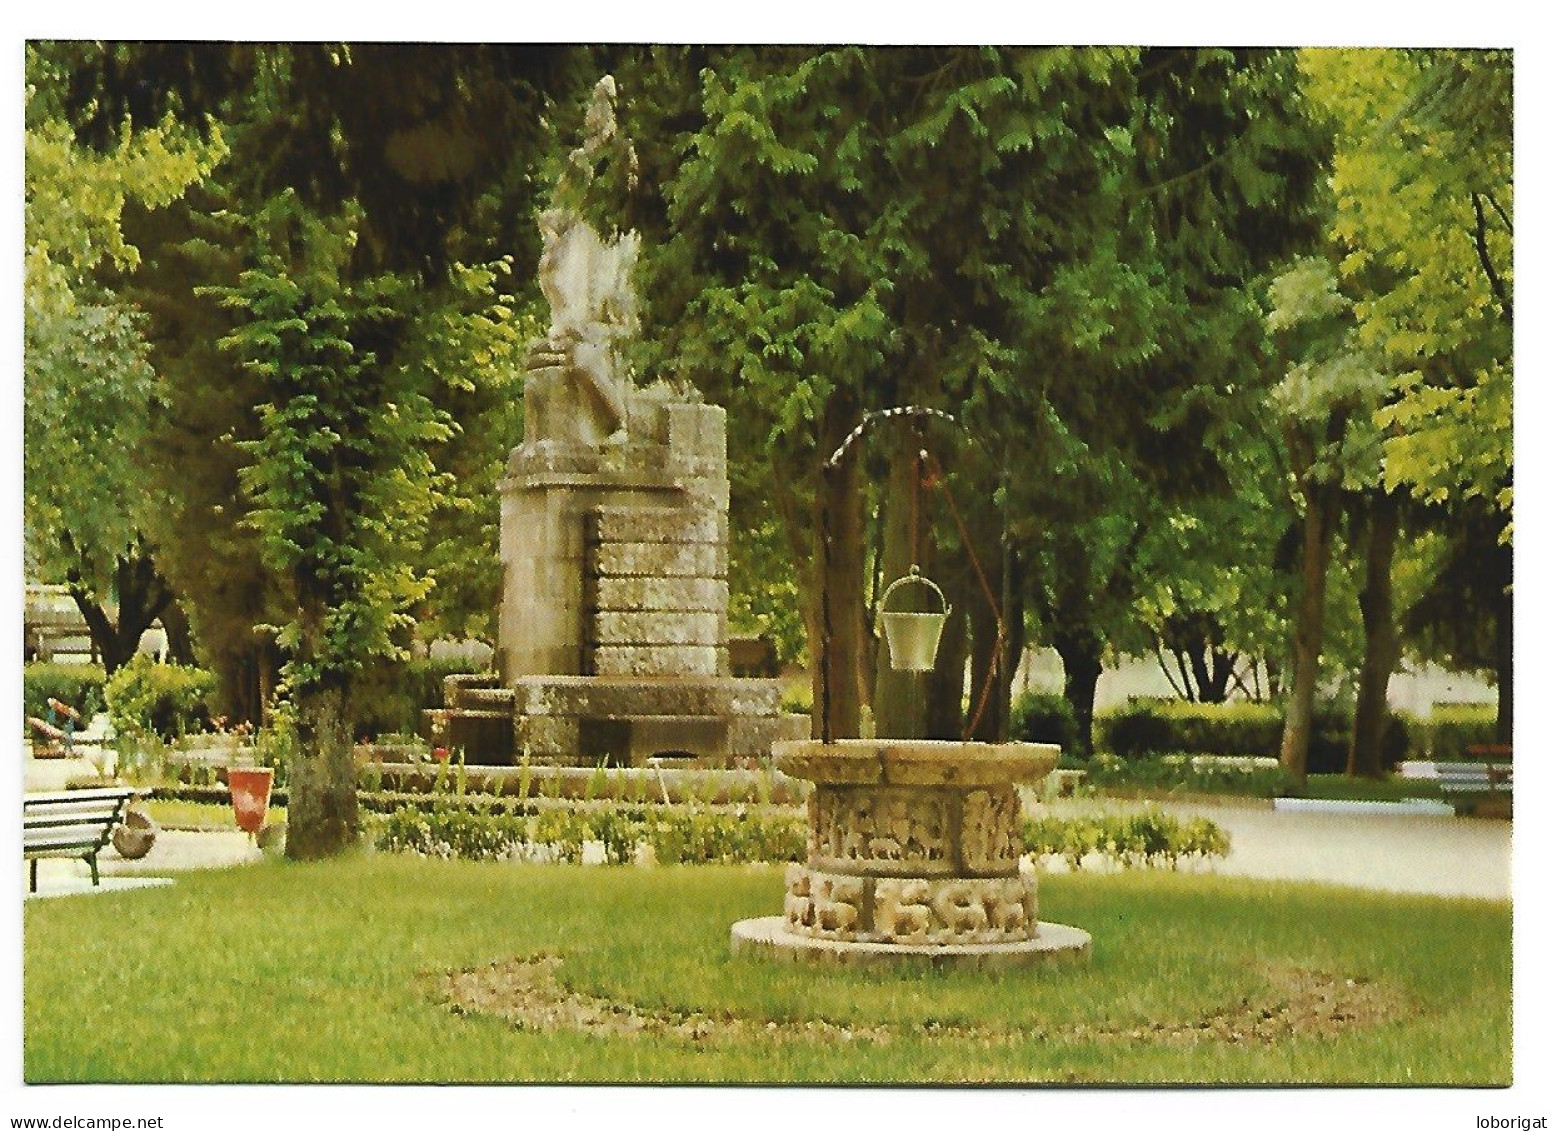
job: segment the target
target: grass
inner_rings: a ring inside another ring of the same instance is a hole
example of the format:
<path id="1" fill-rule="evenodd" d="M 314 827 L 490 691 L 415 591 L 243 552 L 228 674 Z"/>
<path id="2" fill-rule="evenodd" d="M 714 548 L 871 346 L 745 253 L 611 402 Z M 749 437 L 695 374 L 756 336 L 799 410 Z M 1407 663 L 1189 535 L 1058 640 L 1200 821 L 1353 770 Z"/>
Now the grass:
<path id="1" fill-rule="evenodd" d="M 24 1072 L 27 1082 L 586 1081 L 1212 1083 L 1506 1084 L 1511 1074 L 1511 909 L 1506 903 L 1405 897 L 1167 872 L 1045 877 L 1041 894 L 1043 917 L 1090 929 L 1095 953 L 1089 966 L 1055 970 L 899 974 L 812 970 L 730 957 L 727 931 L 735 919 L 778 912 L 783 884 L 778 867 L 620 868 L 468 863 L 365 854 L 315 865 L 280 862 L 180 876 L 174 886 L 25 905 Z M 739 1035 L 705 1039 L 591 1032 L 541 1022 L 523 1030 L 492 1016 L 456 1013 L 441 997 L 440 974 L 539 953 L 559 956 L 557 976 L 568 989 L 652 1012 L 754 1021 Z M 1375 1022 L 1265 1039 L 1169 1039 L 1151 1027 L 1194 1029 L 1200 1019 L 1246 1014 L 1273 994 L 1266 970 L 1297 968 L 1373 986 L 1396 1005 Z M 874 1030 L 857 1040 L 824 1039 L 803 1029 L 810 1018 Z"/>
<path id="2" fill-rule="evenodd" d="M 230 831 L 237 828 L 235 816 L 231 805 L 220 805 L 180 799 L 157 798 L 140 801 L 139 806 L 162 828 Z M 286 807 L 271 804 L 266 812 L 269 824 L 286 824 Z"/>

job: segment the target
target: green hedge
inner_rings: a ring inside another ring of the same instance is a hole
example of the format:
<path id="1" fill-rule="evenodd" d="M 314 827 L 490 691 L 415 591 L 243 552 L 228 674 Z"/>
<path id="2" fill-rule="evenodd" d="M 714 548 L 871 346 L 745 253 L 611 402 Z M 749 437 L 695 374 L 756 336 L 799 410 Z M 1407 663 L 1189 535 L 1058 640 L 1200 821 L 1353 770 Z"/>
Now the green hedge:
<path id="1" fill-rule="evenodd" d="M 165 739 L 173 739 L 201 728 L 210 721 L 212 698 L 218 682 L 214 673 L 197 667 L 158 662 L 151 656 L 140 654 L 118 670 L 105 684 L 105 697 L 110 718 L 117 733 L 131 736 L 155 734 Z"/>
<path id="2" fill-rule="evenodd" d="M 1064 754 L 1077 754 L 1080 750 L 1080 731 L 1071 705 L 1064 695 L 1029 691 L 1020 696 L 1011 706 L 1011 735 L 1014 740 L 1059 744 Z"/>
<path id="3" fill-rule="evenodd" d="M 1446 759 L 1461 756 L 1468 745 L 1495 743 L 1496 739 L 1496 707 L 1492 705 L 1466 704 L 1434 705 L 1427 720 L 1413 718 L 1406 722 L 1410 757 L 1420 759 Z"/>
<path id="4" fill-rule="evenodd" d="M 1048 816 L 1025 819 L 1022 828 L 1023 850 L 1041 860 L 1051 859 L 1063 861 L 1068 867 L 1078 870 L 1089 856 L 1111 867 L 1162 866 L 1176 869 L 1181 860 L 1228 856 L 1231 848 L 1227 832 L 1208 818 L 1198 817 L 1182 821 L 1153 807 L 1134 813 L 1104 813 L 1062 817 Z"/>
<path id="5" fill-rule="evenodd" d="M 1279 755 L 1284 719 L 1280 706 L 1254 703 L 1203 704 L 1178 701 L 1135 700 L 1125 706 L 1097 715 L 1095 732 L 1098 748 L 1127 759 L 1163 754 L 1194 754 L 1274 756 Z M 1307 769 L 1313 773 L 1344 772 L 1353 721 L 1349 713 L 1320 707 L 1315 713 Z M 1397 763 L 1407 754 L 1409 742 L 1406 723 L 1400 716 L 1392 715 L 1386 731 L 1383 756 L 1387 766 Z"/>
<path id="6" fill-rule="evenodd" d="M 378 849 L 446 858 L 489 860 L 525 858 L 577 864 L 588 841 L 601 842 L 607 863 L 622 864 L 634 861 L 641 846 L 648 846 L 660 863 L 740 863 L 804 859 L 806 839 L 804 821 L 799 815 L 693 809 L 659 810 L 642 807 L 547 807 L 517 811 L 507 806 L 478 807 L 451 798 L 432 805 L 406 803 L 379 823 L 374 842 Z"/>
<path id="7" fill-rule="evenodd" d="M 1242 760 L 1223 757 L 1210 758 L 1184 754 L 1148 755 L 1127 759 L 1101 752 L 1080 764 L 1086 771 L 1085 786 L 1117 793 L 1172 794 L 1224 794 L 1271 798 L 1293 793 L 1293 780 L 1279 766 L 1264 758 L 1257 764 L 1245 764 Z"/>
<path id="8" fill-rule="evenodd" d="M 468 799 L 444 798 L 432 805 L 405 803 L 377 824 L 374 842 L 377 849 L 438 857 L 484 860 L 535 859 L 578 864 L 586 843 L 601 842 L 607 863 L 629 864 L 645 846 L 661 864 L 779 862 L 805 859 L 806 823 L 798 814 L 704 809 L 696 807 L 550 807 L 538 809 L 471 805 Z M 1226 856 L 1230 849 L 1228 834 L 1208 818 L 1182 821 L 1153 807 L 1135 813 L 1048 816 L 1022 822 L 1023 851 L 1038 858 L 1059 860 L 1078 869 L 1089 856 L 1111 867 L 1176 866 L 1183 860 Z"/>
<path id="9" fill-rule="evenodd" d="M 106 671 L 98 664 L 67 664 L 51 662 L 35 662 L 23 665 L 23 694 L 24 717 L 47 718 L 47 700 L 52 697 L 73 707 L 87 720 L 105 707 L 104 687 Z"/>

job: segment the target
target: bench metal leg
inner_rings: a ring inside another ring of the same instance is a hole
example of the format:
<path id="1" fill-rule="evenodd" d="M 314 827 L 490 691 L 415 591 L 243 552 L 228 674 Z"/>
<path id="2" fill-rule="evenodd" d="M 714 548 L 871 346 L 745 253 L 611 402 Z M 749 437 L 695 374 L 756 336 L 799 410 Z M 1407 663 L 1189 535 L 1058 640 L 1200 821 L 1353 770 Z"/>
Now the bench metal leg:
<path id="1" fill-rule="evenodd" d="M 30 891 L 37 892 L 37 876 L 39 859 L 33 858 L 30 862 Z"/>
<path id="2" fill-rule="evenodd" d="M 94 853 L 85 858 L 89 864 L 91 871 L 92 883 L 94 887 L 99 886 L 99 874 L 96 853 Z"/>

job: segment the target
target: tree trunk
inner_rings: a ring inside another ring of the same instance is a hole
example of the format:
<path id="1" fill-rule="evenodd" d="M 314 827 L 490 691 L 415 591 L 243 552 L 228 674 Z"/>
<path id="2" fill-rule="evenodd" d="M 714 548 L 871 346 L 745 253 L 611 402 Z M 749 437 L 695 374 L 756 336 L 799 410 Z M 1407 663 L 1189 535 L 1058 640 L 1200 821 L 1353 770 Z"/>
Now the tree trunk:
<path id="1" fill-rule="evenodd" d="M 999 628 L 997 611 L 990 606 L 988 596 L 975 578 L 971 587 L 968 617 L 970 625 L 970 674 L 968 696 L 968 720 L 971 740 L 983 742 L 995 742 L 1003 738 L 1002 721 L 1003 712 L 1008 713 L 1009 680 L 1004 697 L 1001 693 L 1000 670 L 1007 670 L 1008 656 L 996 656 L 996 648 L 1002 644 L 996 639 Z M 996 578 L 988 577 L 993 587 L 999 585 Z M 992 676 L 991 667 L 997 664 L 999 668 Z"/>
<path id="2" fill-rule="evenodd" d="M 1056 632 L 1053 644 L 1062 661 L 1064 672 L 1064 695 L 1071 708 L 1076 721 L 1081 745 L 1080 757 L 1090 758 L 1094 751 L 1092 728 L 1097 684 L 1102 671 L 1102 643 L 1091 632 L 1081 631 Z"/>
<path id="3" fill-rule="evenodd" d="M 1016 605 L 1016 579 L 1006 577 L 1007 568 L 1014 568 L 1015 554 L 1008 555 L 1002 543 L 1000 515 L 990 506 L 982 501 L 969 509 L 967 534 L 973 544 L 965 549 L 971 561 L 968 601 L 971 636 L 968 718 L 971 739 L 992 743 L 1004 740 L 1009 730 L 1011 678 L 1018 651 L 1013 648 L 1012 618 L 1021 618 Z M 982 583 L 971 564 L 975 557 L 984 574 Z M 1003 620 L 1005 632 L 1003 641 L 999 636 Z"/>
<path id="4" fill-rule="evenodd" d="M 1331 488 L 1304 484 L 1306 505 L 1303 523 L 1303 545 L 1299 599 L 1295 621 L 1290 682 L 1280 756 L 1280 765 L 1299 782 L 1306 781 L 1308 751 L 1323 640 L 1325 595 L 1336 494 Z"/>
<path id="5" fill-rule="evenodd" d="M 962 736 L 965 677 L 969 658 L 967 602 L 953 596 L 954 590 L 948 587 L 947 594 L 953 605 L 945 627 L 934 671 L 929 676 L 929 708 L 925 735 L 933 739 L 960 740 Z"/>
<path id="6" fill-rule="evenodd" d="M 316 860 L 340 854 L 356 840 L 359 830 L 355 767 L 346 688 L 328 686 L 297 693 L 297 745 L 289 764 L 286 856 L 295 860 Z"/>
<path id="7" fill-rule="evenodd" d="M 1388 681 L 1399 660 L 1400 649 L 1393 603 L 1392 567 L 1400 520 L 1400 504 L 1390 493 L 1379 492 L 1371 501 L 1366 542 L 1364 583 L 1358 594 L 1365 640 L 1363 660 L 1358 682 L 1356 711 L 1348 758 L 1347 775 L 1375 778 L 1384 777 L 1383 743 L 1389 716 L 1387 697 Z"/>
<path id="8" fill-rule="evenodd" d="M 95 650 L 109 676 L 134 657 L 142 635 L 158 617 L 171 599 L 171 592 L 157 570 L 148 546 L 138 538 L 136 544 L 115 560 L 115 587 L 118 600 L 117 618 L 111 618 L 105 605 L 85 580 L 84 567 L 71 566 L 67 571 L 67 588 L 85 621 Z M 67 552 L 80 558 L 68 531 L 61 536 Z"/>
<path id="9" fill-rule="evenodd" d="M 167 640 L 167 658 L 172 662 L 189 665 L 195 665 L 197 661 L 189 619 L 178 600 L 170 600 L 163 610 L 160 617 Z"/>
<path id="10" fill-rule="evenodd" d="M 254 637 L 246 647 L 226 650 L 208 658 L 220 676 L 220 707 L 232 725 L 247 722 L 259 727 L 266 721 L 264 714 L 271 690 L 275 687 L 284 658 L 271 640 Z"/>
<path id="11" fill-rule="evenodd" d="M 1279 661 L 1267 653 L 1263 657 L 1263 664 L 1266 675 L 1264 694 L 1266 701 L 1274 701 L 1281 697 L 1285 670 Z"/>
<path id="12" fill-rule="evenodd" d="M 883 511 L 882 577 L 884 586 L 907 574 L 911 565 L 918 565 L 927 576 L 932 572 L 926 548 L 931 544 L 918 460 L 919 438 L 913 430 L 901 427 L 892 438 L 893 457 L 890 462 Z M 917 738 L 929 736 L 930 686 L 933 677 L 925 673 L 893 669 L 884 640 L 877 646 L 872 706 L 876 737 Z M 894 611 L 920 611 L 923 586 L 904 586 L 892 596 Z"/>
<path id="13" fill-rule="evenodd" d="M 865 548 L 862 500 L 859 481 L 859 452 L 857 444 L 845 454 L 839 466 L 820 475 L 815 526 L 818 542 L 815 601 L 819 604 L 817 621 L 822 639 L 817 644 L 820 662 L 813 668 L 813 731 L 832 739 L 860 736 L 864 694 L 864 588 Z M 824 412 L 822 460 L 827 458 L 858 422 L 858 407 L 852 395 L 834 394 Z"/>
<path id="14" fill-rule="evenodd" d="M 1514 574 L 1514 558 L 1512 544 L 1499 545 L 1500 568 L 1505 584 L 1497 607 L 1494 632 L 1497 651 L 1496 677 L 1497 689 L 1496 742 L 1511 745 L 1513 741 L 1514 679 L 1514 656 L 1515 634 L 1513 592 Z"/>
<path id="15" fill-rule="evenodd" d="M 998 698 L 998 735 L 1001 740 L 1010 738 L 1013 686 L 1016 672 L 1026 647 L 1025 614 L 1022 593 L 1024 565 L 1022 558 L 1013 550 L 1006 555 L 1003 576 L 1002 598 L 1007 640 L 1005 664 L 996 690 Z"/>

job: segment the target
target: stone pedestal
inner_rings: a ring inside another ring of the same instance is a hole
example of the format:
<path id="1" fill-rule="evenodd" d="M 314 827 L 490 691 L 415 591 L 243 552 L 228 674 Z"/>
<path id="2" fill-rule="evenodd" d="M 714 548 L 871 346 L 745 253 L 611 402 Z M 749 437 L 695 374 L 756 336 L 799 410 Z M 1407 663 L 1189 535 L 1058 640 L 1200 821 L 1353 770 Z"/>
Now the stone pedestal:
<path id="1" fill-rule="evenodd" d="M 687 755 L 716 764 L 765 753 L 782 728 L 779 687 L 775 680 L 732 678 L 728 650 L 728 490 L 724 409 L 678 395 L 663 386 L 626 392 L 623 429 L 609 438 L 575 435 L 565 428 L 578 414 L 559 399 L 570 387 L 561 368 L 531 373 L 526 386 L 526 442 L 512 453 L 501 489 L 502 603 L 498 625 L 501 681 L 512 693 L 514 751 L 552 762 L 638 764 L 657 754 Z"/>
<path id="2" fill-rule="evenodd" d="M 1058 762 L 1058 746 L 1022 743 L 994 744 L 884 739 L 780 743 L 776 748 L 781 771 L 816 783 L 810 802 L 807 861 L 789 868 L 783 915 L 735 923 L 731 938 L 735 950 L 791 959 L 852 963 L 894 962 L 996 966 L 1085 957 L 1091 946 L 1087 932 L 1039 920 L 1034 876 L 1021 873 L 1020 806 L 1015 784 L 1040 780 Z"/>

